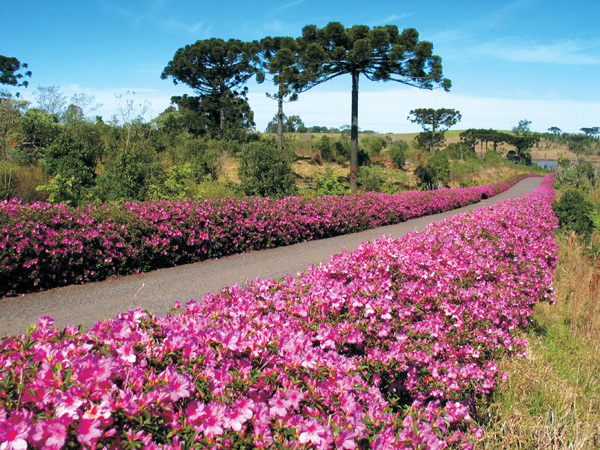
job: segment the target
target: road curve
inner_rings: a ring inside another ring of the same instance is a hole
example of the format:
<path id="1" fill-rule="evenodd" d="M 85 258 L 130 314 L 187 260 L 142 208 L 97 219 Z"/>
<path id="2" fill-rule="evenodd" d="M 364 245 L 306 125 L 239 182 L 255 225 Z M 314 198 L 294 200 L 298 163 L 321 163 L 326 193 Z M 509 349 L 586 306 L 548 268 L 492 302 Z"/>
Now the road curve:
<path id="1" fill-rule="evenodd" d="M 526 178 L 507 191 L 496 196 L 466 207 L 393 225 L 342 236 L 231 256 L 207 261 L 99 282 L 63 287 L 16 297 L 0 299 L 0 336 L 23 333 L 27 327 L 36 322 L 39 316 L 49 316 L 56 319 L 56 325 L 62 328 L 69 324 L 81 325 L 85 329 L 89 329 L 97 321 L 112 317 L 121 312 L 140 307 L 159 315 L 164 314 L 179 300 L 184 304 L 191 299 L 201 299 L 206 293 L 216 292 L 227 286 L 242 285 L 255 278 L 279 278 L 287 274 L 294 274 L 320 262 L 329 260 L 332 255 L 340 252 L 345 248 L 350 251 L 358 247 L 360 243 L 384 236 L 399 237 L 411 232 L 422 230 L 430 223 L 439 221 L 462 212 L 492 205 L 500 201 L 525 195 L 541 184 L 542 178 Z"/>

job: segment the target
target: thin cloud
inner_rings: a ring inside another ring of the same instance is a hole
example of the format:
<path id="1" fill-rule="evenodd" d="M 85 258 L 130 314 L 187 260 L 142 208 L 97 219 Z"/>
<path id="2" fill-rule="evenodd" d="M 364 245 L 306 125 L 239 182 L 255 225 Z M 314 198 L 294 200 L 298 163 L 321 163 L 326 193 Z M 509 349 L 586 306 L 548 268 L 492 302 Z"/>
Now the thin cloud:
<path id="1" fill-rule="evenodd" d="M 295 0 L 282 5 L 281 5 L 275 9 L 275 12 L 280 12 L 293 7 L 302 3 L 304 3 L 305 0 Z"/>
<path id="2" fill-rule="evenodd" d="M 477 21 L 477 25 L 481 27 L 485 26 L 490 28 L 499 26 L 505 22 L 507 18 L 513 15 L 519 10 L 536 2 L 536 0 L 517 0 L 498 9 L 493 11 L 481 19 Z"/>
<path id="3" fill-rule="evenodd" d="M 490 56 L 508 61 L 517 62 L 576 65 L 595 65 L 600 64 L 600 59 L 598 50 L 600 43 L 594 42 L 575 40 L 569 40 L 545 44 L 524 41 L 516 38 L 502 38 L 473 48 L 473 51 L 478 54 Z"/>
<path id="4" fill-rule="evenodd" d="M 193 23 L 186 23 L 176 19 L 170 19 L 163 22 L 162 26 L 165 31 L 172 32 L 174 31 L 178 32 L 182 32 L 192 35 L 197 36 L 201 30 L 202 31 L 202 35 L 207 36 L 210 34 L 212 28 L 209 26 L 205 26 L 205 21 L 200 21 Z"/>
<path id="5" fill-rule="evenodd" d="M 389 24 L 405 19 L 414 15 L 414 13 L 404 13 L 402 14 L 392 14 L 374 23 L 369 24 L 372 26 L 375 26 Z"/>

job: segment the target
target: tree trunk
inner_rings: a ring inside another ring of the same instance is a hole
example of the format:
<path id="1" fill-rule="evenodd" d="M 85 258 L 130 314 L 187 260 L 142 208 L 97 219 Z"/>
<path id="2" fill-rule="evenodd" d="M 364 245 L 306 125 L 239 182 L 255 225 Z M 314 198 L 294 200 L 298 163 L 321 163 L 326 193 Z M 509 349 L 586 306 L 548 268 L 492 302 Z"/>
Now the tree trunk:
<path id="1" fill-rule="evenodd" d="M 278 150 L 281 151 L 283 147 L 282 143 L 283 137 L 283 116 L 284 118 L 283 109 L 283 97 L 280 92 L 278 99 L 278 103 L 277 126 L 277 140 Z"/>
<path id="2" fill-rule="evenodd" d="M 430 153 L 435 153 L 435 136 L 436 124 L 434 119 L 432 122 L 432 136 L 431 140 Z"/>
<path id="3" fill-rule="evenodd" d="M 224 107 L 222 105 L 219 110 L 220 117 L 219 119 L 220 121 L 219 126 L 221 134 L 221 138 L 223 135 L 223 131 L 224 127 L 225 117 Z"/>
<path id="4" fill-rule="evenodd" d="M 352 94 L 351 117 L 351 159 L 350 182 L 350 188 L 352 192 L 356 192 L 358 189 L 357 181 L 358 169 L 358 94 L 359 72 L 352 72 Z"/>

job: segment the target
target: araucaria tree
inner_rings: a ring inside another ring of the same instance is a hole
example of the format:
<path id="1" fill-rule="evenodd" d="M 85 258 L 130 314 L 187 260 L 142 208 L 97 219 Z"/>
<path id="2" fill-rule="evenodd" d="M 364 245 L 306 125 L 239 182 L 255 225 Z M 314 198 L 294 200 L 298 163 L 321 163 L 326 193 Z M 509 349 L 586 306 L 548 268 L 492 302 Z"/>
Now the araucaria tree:
<path id="1" fill-rule="evenodd" d="M 351 161 L 350 186 L 353 191 L 357 191 L 358 155 L 358 94 L 359 78 L 361 74 L 371 81 L 394 81 L 407 85 L 424 89 L 432 89 L 437 86 L 447 91 L 451 88 L 451 81 L 443 77 L 441 58 L 432 54 L 433 44 L 427 41 L 419 41 L 419 35 L 415 29 L 409 28 L 400 32 L 396 26 L 388 25 L 371 28 L 365 25 L 358 25 L 348 28 L 337 22 L 332 22 L 323 28 L 317 28 L 314 24 L 304 27 L 302 37 L 298 39 L 302 46 L 301 55 L 303 68 L 310 77 L 311 83 L 315 85 L 339 76 L 349 74 L 352 80 L 351 130 Z"/>
<path id="2" fill-rule="evenodd" d="M 277 100 L 278 108 L 277 117 L 277 146 L 280 151 L 282 147 L 284 129 L 283 122 L 285 117 L 283 111 L 283 104 L 286 100 L 291 102 L 297 100 L 299 94 L 303 89 L 303 73 L 299 65 L 298 44 L 294 38 L 288 37 L 268 37 L 261 40 L 255 53 L 255 57 L 258 64 L 258 80 L 262 81 L 267 73 L 272 77 L 273 82 L 277 87 L 277 91 L 272 94 L 267 94 L 268 97 Z"/>
<path id="3" fill-rule="evenodd" d="M 25 71 L 24 73 L 20 73 L 21 70 L 29 68 L 26 63 L 21 63 L 17 58 L 0 55 L 0 84 L 10 85 L 19 87 L 22 86 L 27 87 L 28 81 L 22 79 L 25 77 L 31 77 L 31 71 Z"/>
<path id="4" fill-rule="evenodd" d="M 425 131 L 416 137 L 420 144 L 427 146 L 430 152 L 434 153 L 436 148 L 444 143 L 444 132 L 457 123 L 462 119 L 460 112 L 453 109 L 443 108 L 439 109 L 427 108 L 419 108 L 411 110 L 408 118 L 411 122 L 420 124 Z"/>
<path id="5" fill-rule="evenodd" d="M 175 84 L 181 82 L 192 88 L 199 96 L 197 103 L 201 108 L 200 113 L 208 114 L 213 117 L 210 126 L 217 128 L 218 137 L 222 137 L 226 125 L 227 107 L 240 107 L 235 100 L 246 100 L 246 91 L 243 87 L 247 80 L 253 76 L 254 70 L 251 65 L 251 54 L 247 43 L 233 39 L 226 41 L 216 38 L 198 41 L 194 44 L 180 48 L 162 72 L 161 78 L 172 77 Z M 186 106 L 189 102 L 189 97 L 173 97 L 173 101 Z"/>

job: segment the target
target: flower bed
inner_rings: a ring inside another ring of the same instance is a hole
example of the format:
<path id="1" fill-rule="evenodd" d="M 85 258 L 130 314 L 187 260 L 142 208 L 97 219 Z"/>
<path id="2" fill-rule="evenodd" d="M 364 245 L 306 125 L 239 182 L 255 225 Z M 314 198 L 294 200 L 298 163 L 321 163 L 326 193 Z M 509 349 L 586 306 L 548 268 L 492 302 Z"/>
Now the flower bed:
<path id="1" fill-rule="evenodd" d="M 469 448 L 464 436 L 478 431 L 471 415 L 477 398 L 492 391 L 500 374 L 494 360 L 505 354 L 523 354 L 526 344 L 517 335 L 518 329 L 528 323 L 533 303 L 553 300 L 552 277 L 557 255 L 553 235 L 557 222 L 550 206 L 554 195 L 549 178 L 530 195 L 453 217 L 397 240 L 385 238 L 362 245 L 296 277 L 288 276 L 280 280 L 255 280 L 246 288 L 234 286 L 177 309 L 169 316 L 155 316 L 138 309 L 98 323 L 86 334 L 71 326 L 58 331 L 49 318 L 41 318 L 29 335 L 9 337 L 0 342 L 0 448 L 61 448 L 67 444 L 97 448 L 310 448 L 322 449 Z"/>
<path id="2" fill-rule="evenodd" d="M 186 202 L 155 202 L 92 206 L 77 208 L 46 203 L 23 204 L 18 201 L 0 202 L 0 297 L 71 284 L 102 280 L 106 278 L 173 266 L 238 253 L 329 237 L 394 223 L 467 205 L 506 190 L 519 180 L 515 179 L 485 186 L 424 192 L 408 192 L 394 195 L 370 193 L 341 197 L 334 196 L 311 199 L 293 197 L 277 200 L 251 198 Z"/>

